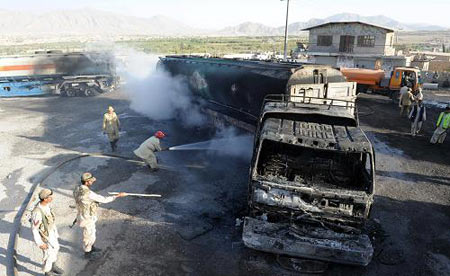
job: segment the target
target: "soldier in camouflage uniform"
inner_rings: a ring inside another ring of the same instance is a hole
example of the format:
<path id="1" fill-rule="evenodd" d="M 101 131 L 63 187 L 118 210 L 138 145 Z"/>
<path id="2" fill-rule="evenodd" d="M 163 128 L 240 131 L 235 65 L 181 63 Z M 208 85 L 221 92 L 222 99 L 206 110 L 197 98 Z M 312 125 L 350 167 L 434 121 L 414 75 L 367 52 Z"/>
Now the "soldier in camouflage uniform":
<path id="1" fill-rule="evenodd" d="M 126 196 L 126 193 L 119 193 L 118 195 L 105 197 L 98 194 L 90 190 L 90 186 L 97 180 L 91 173 L 87 172 L 82 175 L 81 180 L 81 185 L 76 187 L 73 193 L 76 202 L 78 214 L 77 215 L 77 220 L 78 224 L 83 230 L 83 248 L 85 253 L 85 257 L 87 258 L 91 257 L 93 252 L 99 252 L 101 250 L 93 246 L 96 239 L 96 229 L 95 224 L 98 219 L 97 214 L 97 210 L 100 203 L 108 203 L 113 201 L 117 198 Z"/>
<path id="2" fill-rule="evenodd" d="M 40 191 L 39 196 L 40 202 L 35 207 L 32 212 L 32 216 L 31 220 L 33 237 L 35 242 L 43 252 L 43 271 L 46 276 L 62 274 L 64 271 L 55 265 L 57 259 L 57 255 L 60 247 L 59 245 L 58 238 L 59 237 L 55 223 L 55 216 L 49 205 L 52 200 L 52 191 L 48 189 L 44 189 Z"/>
<path id="3" fill-rule="evenodd" d="M 107 134 L 108 138 L 110 142 L 111 148 L 113 152 L 115 151 L 117 147 L 117 143 L 119 139 L 119 134 L 120 122 L 118 117 L 114 111 L 114 109 L 112 106 L 108 106 L 108 110 L 104 115 L 103 120 L 103 124 L 102 128 L 104 133 Z"/>

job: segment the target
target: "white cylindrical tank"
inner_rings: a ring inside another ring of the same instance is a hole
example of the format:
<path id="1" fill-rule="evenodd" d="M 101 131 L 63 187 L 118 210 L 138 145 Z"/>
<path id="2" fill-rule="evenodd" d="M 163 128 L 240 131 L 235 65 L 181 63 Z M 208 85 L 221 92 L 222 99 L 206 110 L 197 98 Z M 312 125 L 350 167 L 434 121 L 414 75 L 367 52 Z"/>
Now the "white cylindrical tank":
<path id="1" fill-rule="evenodd" d="M 423 89 L 428 90 L 438 90 L 439 88 L 439 84 L 437 83 L 423 83 Z"/>

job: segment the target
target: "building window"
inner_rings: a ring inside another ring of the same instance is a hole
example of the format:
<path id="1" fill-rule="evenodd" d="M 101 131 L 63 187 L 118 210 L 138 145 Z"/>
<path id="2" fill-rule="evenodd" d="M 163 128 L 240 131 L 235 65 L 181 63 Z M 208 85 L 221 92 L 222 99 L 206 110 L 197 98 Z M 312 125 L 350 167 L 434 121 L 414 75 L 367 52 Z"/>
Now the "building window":
<path id="1" fill-rule="evenodd" d="M 340 36 L 340 44 L 339 51 L 341 52 L 348 53 L 352 53 L 353 51 L 354 46 L 355 38 L 354 36 L 350 36 L 344 35 L 345 36 Z"/>
<path id="2" fill-rule="evenodd" d="M 326 35 L 319 35 L 317 39 L 317 46 L 331 46 L 332 44 L 332 36 Z"/>
<path id="3" fill-rule="evenodd" d="M 374 36 L 366 35 L 361 35 L 363 36 L 358 36 L 358 44 L 357 42 L 358 47 L 374 47 L 375 45 L 375 38 Z"/>

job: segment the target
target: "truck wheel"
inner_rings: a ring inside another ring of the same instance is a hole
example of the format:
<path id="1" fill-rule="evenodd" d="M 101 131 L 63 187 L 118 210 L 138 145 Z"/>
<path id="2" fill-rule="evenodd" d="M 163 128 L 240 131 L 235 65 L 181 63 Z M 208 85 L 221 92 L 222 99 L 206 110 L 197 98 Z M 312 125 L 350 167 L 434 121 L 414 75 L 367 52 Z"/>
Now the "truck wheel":
<path id="1" fill-rule="evenodd" d="M 72 97 L 76 96 L 76 91 L 72 89 L 66 89 L 64 92 L 65 95 L 64 96 L 68 97 Z"/>
<path id="2" fill-rule="evenodd" d="M 84 91 L 84 96 L 89 97 L 96 96 L 98 94 L 96 90 L 92 88 L 86 88 Z"/>
<path id="3" fill-rule="evenodd" d="M 367 91 L 369 87 L 368 85 L 357 84 L 357 92 L 360 93 L 367 93 Z"/>

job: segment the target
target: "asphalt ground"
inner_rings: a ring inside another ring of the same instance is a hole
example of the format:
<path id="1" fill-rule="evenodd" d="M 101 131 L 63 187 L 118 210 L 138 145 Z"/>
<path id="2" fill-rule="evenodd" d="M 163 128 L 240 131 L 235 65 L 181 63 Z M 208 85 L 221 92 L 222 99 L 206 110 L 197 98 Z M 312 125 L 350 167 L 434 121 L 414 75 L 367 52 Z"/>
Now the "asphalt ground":
<path id="1" fill-rule="evenodd" d="M 275 255 L 255 251 L 245 248 L 240 240 L 241 226 L 236 226 L 236 219 L 246 214 L 249 153 L 231 156 L 207 151 L 168 151 L 158 155 L 165 168 L 152 174 L 142 164 L 121 159 L 97 156 L 80 158 L 65 164 L 48 177 L 41 185 L 55 189 L 53 207 L 57 217 L 61 248 L 58 264 L 66 270 L 66 275 L 298 275 L 281 264 Z M 358 101 L 361 125 L 376 148 L 377 177 L 375 201 L 372 212 L 372 219 L 377 227 L 374 232 L 375 255 L 371 263 L 366 267 L 329 264 L 323 275 L 444 275 L 450 273 L 450 175 L 450 138 L 442 145 L 428 144 L 440 108 L 430 107 L 422 136 L 414 137 L 409 136 L 409 121 L 398 116 L 398 107 L 385 97 L 374 95 L 362 95 Z M 113 105 L 122 122 L 118 154 L 134 158 L 131 151 L 155 131 L 161 129 L 170 134 L 162 143 L 169 146 L 207 140 L 215 135 L 210 127 L 184 127 L 178 120 L 154 121 L 130 110 L 128 101 L 119 91 L 91 98 L 61 98 L 57 97 L 10 99 L 0 99 L 0 155 L 0 190 L 0 275 L 10 275 L 12 264 L 11 235 L 16 227 L 14 220 L 34 185 L 41 182 L 50 170 L 64 161 L 75 157 L 81 152 L 109 152 L 109 144 L 101 132 L 102 115 L 108 105 Z M 97 246 L 103 249 L 103 254 L 94 260 L 84 260 L 81 245 L 81 233 L 79 227 L 69 228 L 76 214 L 72 192 L 83 171 L 91 171 L 98 179 L 93 189 L 104 195 L 111 191 L 120 191 L 162 194 L 162 199 L 149 199 L 126 197 L 101 206 L 97 232 Z M 19 275 L 40 275 L 41 251 L 34 245 L 26 210 L 20 225 L 17 245 L 17 270 Z"/>

